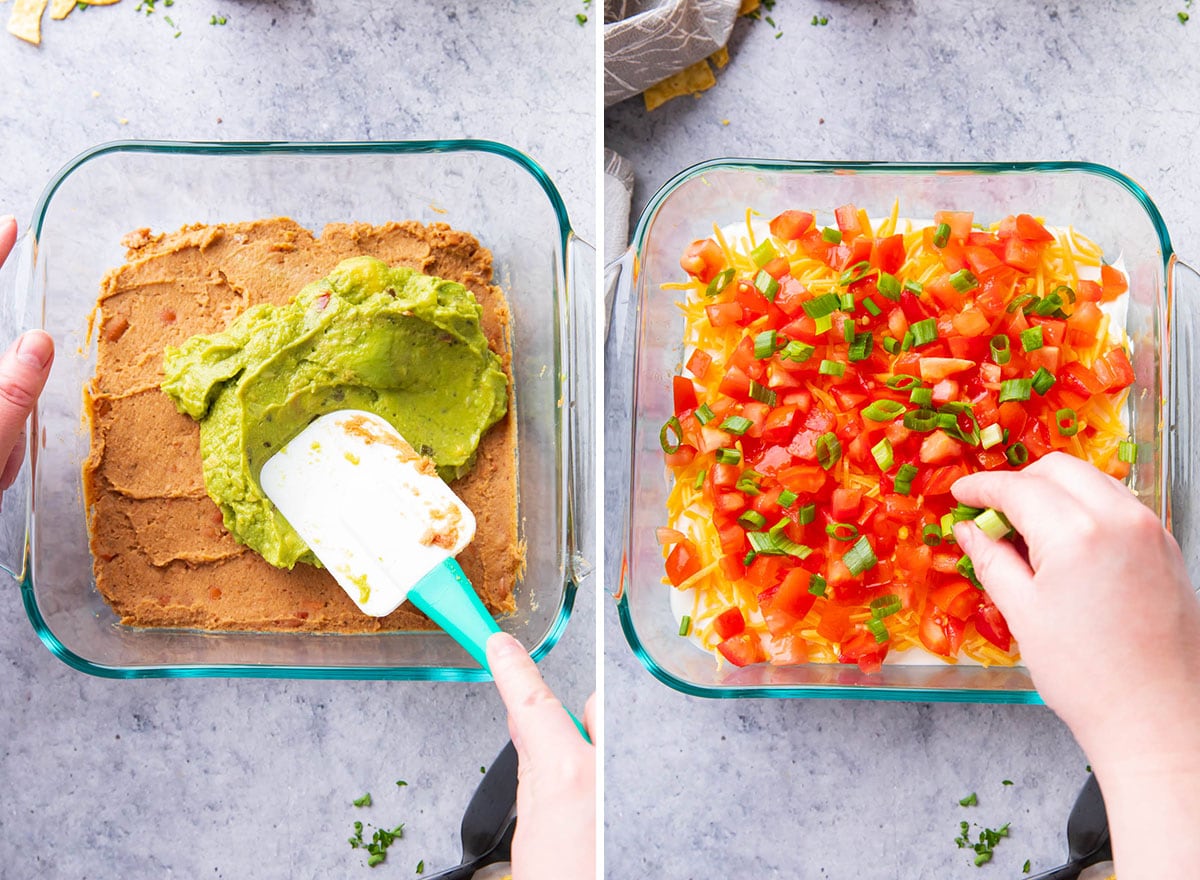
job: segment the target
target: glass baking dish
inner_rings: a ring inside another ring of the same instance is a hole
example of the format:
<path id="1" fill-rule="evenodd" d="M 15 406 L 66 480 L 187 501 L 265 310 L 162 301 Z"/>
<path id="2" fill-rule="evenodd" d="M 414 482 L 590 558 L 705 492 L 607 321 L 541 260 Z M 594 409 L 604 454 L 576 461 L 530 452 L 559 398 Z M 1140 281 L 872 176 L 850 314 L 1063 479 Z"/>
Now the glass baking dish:
<path id="1" fill-rule="evenodd" d="M 461 140 L 381 143 L 209 143 L 121 142 L 96 146 L 66 165 L 45 188 L 23 240 L 5 268 L 5 290 L 16 291 L 4 314 L 8 338 L 24 327 L 44 327 L 57 342 L 57 360 L 33 418 L 29 461 L 16 487 L 5 493 L 0 548 L 6 568 L 20 581 L 24 604 L 37 633 L 54 654 L 76 669 L 106 677 L 189 676 L 483 680 L 488 676 L 442 631 L 355 635 L 147 630 L 122 626 L 94 587 L 79 471 L 90 439 L 81 422 L 82 387 L 93 372 L 95 352 L 87 337 L 88 321 L 104 272 L 125 262 L 121 236 L 141 226 L 168 232 L 190 223 L 237 221 L 285 215 L 318 232 L 327 222 L 439 221 L 472 233 L 494 254 L 495 277 L 512 307 L 511 343 L 518 453 L 518 532 L 527 549 L 527 567 L 515 590 L 518 611 L 500 623 L 541 658 L 560 638 L 593 549 L 586 525 L 591 513 L 592 250 L 573 236 L 561 197 L 543 170 L 528 157 L 500 143 Z"/>
<path id="2" fill-rule="evenodd" d="M 678 635 L 655 529 L 664 524 L 669 484 L 659 440 L 659 429 L 672 414 L 671 377 L 681 372 L 683 319 L 675 305 L 678 293 L 661 289 L 664 282 L 682 280 L 679 259 L 689 242 L 711 235 L 712 225 L 738 222 L 750 207 L 767 219 L 788 208 L 818 211 L 818 225 L 832 225 L 834 208 L 850 202 L 874 217 L 887 216 L 898 198 L 902 217 L 931 218 L 936 210 L 974 211 L 977 222 L 990 223 L 1018 211 L 1043 216 L 1054 225 L 1071 225 L 1100 244 L 1108 258 L 1123 257 L 1130 283 L 1127 329 L 1132 342 L 1136 381 L 1125 412 L 1140 454 L 1129 484 L 1175 533 L 1187 557 L 1193 525 L 1187 493 L 1193 471 L 1186 450 L 1197 426 L 1189 401 L 1196 334 L 1190 302 L 1179 302 L 1182 285 L 1192 297 L 1198 288 L 1196 273 L 1176 260 L 1161 215 L 1138 184 L 1110 168 L 1084 163 L 927 164 L 841 163 L 723 159 L 701 163 L 680 173 L 655 195 L 641 215 L 629 252 L 605 272 L 612 307 L 607 343 L 606 484 L 628 487 L 627 497 L 610 497 L 609 511 L 623 507 L 625 516 L 619 570 L 609 571 L 622 628 L 637 657 L 656 678 L 681 692 L 706 697 L 828 697 L 890 700 L 1041 703 L 1027 669 L 949 665 L 930 656 L 928 663 L 888 665 L 873 676 L 840 664 L 719 666 L 713 656 Z"/>

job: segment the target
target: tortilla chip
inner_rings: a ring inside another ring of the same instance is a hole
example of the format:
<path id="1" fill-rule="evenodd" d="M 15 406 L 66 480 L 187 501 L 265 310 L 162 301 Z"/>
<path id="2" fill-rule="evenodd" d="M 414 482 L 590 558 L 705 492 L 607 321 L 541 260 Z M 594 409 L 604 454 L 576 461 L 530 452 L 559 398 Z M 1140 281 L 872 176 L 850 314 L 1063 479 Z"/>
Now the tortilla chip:
<path id="1" fill-rule="evenodd" d="M 50 0 L 15 0 L 7 28 L 9 33 L 34 45 L 40 45 L 40 28 L 42 16 Z"/>
<path id="2" fill-rule="evenodd" d="M 729 53 L 727 45 L 722 47 L 709 56 L 709 60 L 719 69 L 723 69 L 729 62 Z"/>
<path id="3" fill-rule="evenodd" d="M 50 11 L 50 17 L 54 20 L 64 20 L 76 6 L 76 0 L 51 0 Z"/>
<path id="4" fill-rule="evenodd" d="M 672 99 L 687 94 L 697 95 L 715 85 L 716 78 L 707 60 L 701 60 L 647 89 L 643 94 L 646 110 L 651 111 Z"/>
<path id="5" fill-rule="evenodd" d="M 760 5 L 760 0 L 742 0 L 738 15 L 748 15 L 758 9 Z"/>

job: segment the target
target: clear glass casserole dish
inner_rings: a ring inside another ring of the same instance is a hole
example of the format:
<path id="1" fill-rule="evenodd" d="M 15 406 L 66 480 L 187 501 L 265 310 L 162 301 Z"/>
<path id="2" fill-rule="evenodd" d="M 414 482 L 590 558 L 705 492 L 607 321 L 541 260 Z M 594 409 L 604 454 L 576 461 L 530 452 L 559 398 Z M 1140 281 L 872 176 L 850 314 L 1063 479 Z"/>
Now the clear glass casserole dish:
<path id="1" fill-rule="evenodd" d="M 885 664 L 882 671 L 870 676 L 851 666 L 834 664 L 719 666 L 713 656 L 679 635 L 655 530 L 665 522 L 669 484 L 658 433 L 672 413 L 671 380 L 683 367 L 683 318 L 675 304 L 678 293 L 661 289 L 663 283 L 682 280 L 679 260 L 690 241 L 711 236 L 713 224 L 737 223 L 750 207 L 766 220 L 789 208 L 818 212 L 818 225 L 832 225 L 834 208 L 850 202 L 874 217 L 887 216 L 898 199 L 903 217 L 930 218 L 939 210 L 974 211 L 976 222 L 991 223 L 1017 211 L 1045 217 L 1053 225 L 1071 225 L 1098 243 L 1110 259 L 1122 256 L 1130 284 L 1127 324 L 1136 378 L 1124 412 L 1140 454 L 1128 483 L 1175 533 L 1187 556 L 1192 525 L 1187 494 L 1192 468 L 1186 449 L 1196 421 L 1189 402 L 1195 330 L 1189 302 L 1179 302 L 1182 285 L 1194 296 L 1198 276 L 1176 260 L 1161 215 L 1140 186 L 1111 168 L 1082 163 L 927 164 L 835 163 L 725 159 L 706 162 L 685 170 L 659 190 L 642 213 L 628 253 L 605 273 L 612 302 L 606 354 L 606 485 L 628 487 L 626 497 L 610 497 L 609 511 L 625 507 L 619 570 L 608 571 L 624 633 L 640 660 L 657 679 L 688 694 L 711 697 L 824 697 L 922 701 L 1041 702 L 1026 669 L 949 665 L 930 656 L 927 663 Z"/>
<path id="2" fill-rule="evenodd" d="M 540 659 L 560 637 L 592 551 L 589 521 L 591 507 L 592 251 L 573 236 L 561 197 L 541 167 L 506 145 L 483 141 L 427 141 L 386 143 L 212 143 L 118 142 L 95 147 L 66 165 L 46 187 L 23 239 L 4 269 L 4 289 L 15 291 L 4 312 L 7 334 L 42 326 L 56 339 L 56 363 L 31 423 L 30 462 L 4 499 L 0 550 L 5 568 L 20 581 L 25 607 L 36 632 L 54 654 L 76 669 L 106 677 L 197 676 L 483 680 L 488 676 L 441 631 L 358 635 L 142 630 L 121 625 L 94 585 L 79 471 L 90 441 L 81 420 L 82 388 L 94 370 L 96 348 L 87 338 L 88 319 L 105 272 L 125 262 L 121 236 L 140 227 L 170 232 L 186 224 L 241 221 L 284 215 L 317 232 L 328 222 L 438 221 L 471 233 L 494 254 L 495 278 L 510 302 L 514 407 L 517 420 L 518 533 L 527 548 L 525 573 L 516 586 L 517 612 L 500 622 Z"/>

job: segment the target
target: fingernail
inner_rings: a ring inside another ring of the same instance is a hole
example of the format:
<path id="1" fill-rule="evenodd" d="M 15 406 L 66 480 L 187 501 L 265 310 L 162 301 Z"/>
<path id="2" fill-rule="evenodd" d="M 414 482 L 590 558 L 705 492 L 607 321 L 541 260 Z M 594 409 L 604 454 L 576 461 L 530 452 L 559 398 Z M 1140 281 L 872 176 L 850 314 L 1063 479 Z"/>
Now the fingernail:
<path id="1" fill-rule="evenodd" d="M 10 223 L 15 223 L 15 217 L 11 214 L 6 214 L 4 215 L 0 215 L 0 226 Z"/>
<path id="2" fill-rule="evenodd" d="M 491 635 L 486 646 L 489 653 L 499 658 L 515 655 L 519 653 L 524 653 L 524 649 L 519 641 L 505 631 Z"/>
<path id="3" fill-rule="evenodd" d="M 41 370 L 51 359 L 53 352 L 53 344 L 49 336 L 42 332 L 31 331 L 24 334 L 18 339 L 16 354 L 17 360 L 23 364 Z"/>

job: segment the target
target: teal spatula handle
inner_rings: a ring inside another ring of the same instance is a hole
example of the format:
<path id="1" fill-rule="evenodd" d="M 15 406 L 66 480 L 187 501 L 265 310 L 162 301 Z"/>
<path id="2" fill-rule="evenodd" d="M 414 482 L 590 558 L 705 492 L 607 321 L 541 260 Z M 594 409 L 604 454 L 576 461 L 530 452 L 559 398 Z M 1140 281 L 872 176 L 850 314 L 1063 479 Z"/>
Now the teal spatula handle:
<path id="1" fill-rule="evenodd" d="M 486 656 L 486 642 L 491 635 L 501 630 L 483 605 L 469 580 L 455 559 L 448 558 L 426 574 L 408 593 L 407 599 L 449 634 L 487 671 L 491 671 Z M 590 742 L 584 726 L 570 711 L 566 710 L 582 736 Z"/>

